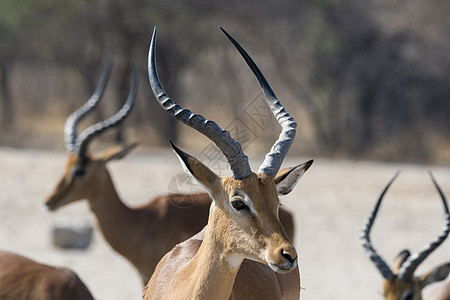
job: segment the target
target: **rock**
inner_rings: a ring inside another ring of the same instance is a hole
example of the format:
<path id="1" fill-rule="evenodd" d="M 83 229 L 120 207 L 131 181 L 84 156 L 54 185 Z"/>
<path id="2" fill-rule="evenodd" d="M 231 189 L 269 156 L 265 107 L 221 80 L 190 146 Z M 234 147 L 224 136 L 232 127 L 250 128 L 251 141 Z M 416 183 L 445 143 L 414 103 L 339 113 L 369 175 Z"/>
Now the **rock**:
<path id="1" fill-rule="evenodd" d="M 79 219 L 66 219 L 57 221 L 53 225 L 53 233 L 52 237 L 53 243 L 56 247 L 67 249 L 86 249 L 90 245 L 92 238 L 93 232 L 93 228 L 87 221 Z"/>

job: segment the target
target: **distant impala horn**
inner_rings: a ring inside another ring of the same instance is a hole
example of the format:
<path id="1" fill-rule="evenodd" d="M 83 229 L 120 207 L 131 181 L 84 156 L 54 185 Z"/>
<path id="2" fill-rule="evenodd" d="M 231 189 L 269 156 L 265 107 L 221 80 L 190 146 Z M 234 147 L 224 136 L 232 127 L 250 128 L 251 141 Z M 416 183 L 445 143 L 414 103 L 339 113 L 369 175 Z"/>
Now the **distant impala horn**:
<path id="1" fill-rule="evenodd" d="M 122 108 L 113 116 L 105 120 L 92 125 L 84 130 L 80 135 L 77 135 L 77 126 L 80 120 L 83 118 L 96 106 L 102 95 L 110 75 L 113 64 L 109 63 L 102 75 L 101 79 L 94 93 L 88 101 L 79 109 L 70 115 L 65 124 L 65 134 L 66 146 L 69 151 L 76 152 L 81 157 L 85 157 L 86 153 L 87 147 L 92 138 L 98 135 L 109 128 L 120 125 L 123 120 L 127 117 L 133 105 L 137 93 L 138 81 L 138 73 L 136 67 L 133 67 L 130 91 L 126 101 Z"/>
<path id="2" fill-rule="evenodd" d="M 435 179 L 431 172 L 429 172 L 431 179 L 440 195 L 443 203 L 445 215 L 445 225 L 441 233 L 435 240 L 430 243 L 422 250 L 416 254 L 408 257 L 406 261 L 402 265 L 399 271 L 399 278 L 405 281 L 411 280 L 417 267 L 435 250 L 441 245 L 448 236 L 450 231 L 450 215 L 449 208 L 447 203 L 446 198 Z"/>
<path id="3" fill-rule="evenodd" d="M 422 251 L 414 255 L 410 255 L 402 264 L 398 273 L 398 277 L 405 282 L 411 281 L 412 278 L 416 269 L 435 249 L 439 247 L 448 236 L 450 229 L 450 215 L 448 205 L 445 197 L 439 186 L 430 171 L 430 175 L 433 182 L 441 197 L 443 203 L 445 215 L 445 226 L 443 230 L 436 240 L 427 245 Z M 370 232 L 381 204 L 383 198 L 388 189 L 398 175 L 398 172 L 390 181 L 384 189 L 379 198 L 372 212 L 368 218 L 365 225 L 363 227 L 361 237 L 362 244 L 365 249 L 367 254 L 385 279 L 389 280 L 394 276 L 393 272 L 373 247 L 370 238 Z"/>

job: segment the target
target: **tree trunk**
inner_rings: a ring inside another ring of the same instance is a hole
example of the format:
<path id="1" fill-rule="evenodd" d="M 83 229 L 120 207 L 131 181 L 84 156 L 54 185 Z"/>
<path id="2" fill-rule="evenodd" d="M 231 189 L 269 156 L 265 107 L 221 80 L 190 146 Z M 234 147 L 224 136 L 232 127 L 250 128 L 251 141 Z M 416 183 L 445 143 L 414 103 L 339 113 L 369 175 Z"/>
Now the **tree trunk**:
<path id="1" fill-rule="evenodd" d="M 5 62 L 0 62 L 0 85 L 1 95 L 0 99 L 1 109 L 1 124 L 4 130 L 7 130 L 12 128 L 14 124 L 14 112 L 12 104 L 11 93 L 9 81 L 9 73 L 10 69 L 9 64 Z"/>

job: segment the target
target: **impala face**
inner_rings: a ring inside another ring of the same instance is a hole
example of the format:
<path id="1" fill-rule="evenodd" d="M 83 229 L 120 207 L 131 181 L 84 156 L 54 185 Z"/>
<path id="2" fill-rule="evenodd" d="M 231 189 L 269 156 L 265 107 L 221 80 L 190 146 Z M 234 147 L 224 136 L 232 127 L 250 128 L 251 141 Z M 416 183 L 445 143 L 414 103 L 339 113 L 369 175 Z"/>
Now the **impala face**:
<path id="1" fill-rule="evenodd" d="M 184 165 L 186 171 L 208 190 L 213 200 L 209 224 L 215 224 L 216 239 L 220 239 L 225 248 L 231 252 L 240 254 L 245 258 L 257 261 L 269 265 L 276 273 L 287 273 L 296 267 L 297 254 L 295 249 L 289 240 L 278 218 L 279 203 L 278 192 L 275 181 L 285 181 L 283 187 L 286 188 L 286 181 L 291 181 L 291 190 L 297 182 L 297 178 L 293 179 L 280 172 L 284 178 L 273 178 L 263 173 L 256 174 L 252 172 L 247 178 L 239 180 L 228 177 L 221 178 L 195 158 L 172 145 Z M 308 169 L 312 162 L 304 163 L 295 176 L 300 176 Z"/>
<path id="2" fill-rule="evenodd" d="M 73 152 L 69 153 L 65 171 L 63 176 L 52 193 L 45 199 L 45 204 L 49 210 L 53 211 L 68 204 L 79 200 L 88 199 L 95 194 L 99 192 L 100 183 L 110 180 L 106 165 L 109 161 L 122 158 L 137 145 L 132 143 L 131 145 L 114 147 L 104 152 L 91 156 L 86 155 L 82 156 Z M 97 182 L 97 185 L 92 184 Z"/>
<path id="3" fill-rule="evenodd" d="M 272 178 L 261 174 L 252 173 L 249 178 L 242 180 L 234 180 L 231 178 L 224 178 L 223 183 L 224 191 L 227 195 L 227 201 L 224 201 L 229 222 L 226 226 L 239 232 L 235 240 L 227 241 L 234 244 L 239 251 L 247 252 L 244 256 L 249 259 L 255 260 L 267 264 L 275 271 L 279 273 L 285 273 L 295 268 L 297 256 L 296 251 L 283 229 L 278 218 L 279 202 L 276 187 Z"/>
<path id="4" fill-rule="evenodd" d="M 409 282 L 405 282 L 396 276 L 389 280 L 384 280 L 383 286 L 384 294 L 386 300 L 422 300 L 421 293 L 422 287 L 421 289 L 420 283 L 417 279 L 413 279 L 413 280 Z"/>
<path id="5" fill-rule="evenodd" d="M 88 192 L 86 188 L 92 176 L 90 169 L 90 162 L 83 164 L 80 163 L 80 157 L 75 153 L 70 153 L 67 161 L 65 173 L 60 180 L 52 194 L 47 197 L 45 204 L 49 210 L 53 211 L 63 206 L 78 200 L 88 198 Z"/>

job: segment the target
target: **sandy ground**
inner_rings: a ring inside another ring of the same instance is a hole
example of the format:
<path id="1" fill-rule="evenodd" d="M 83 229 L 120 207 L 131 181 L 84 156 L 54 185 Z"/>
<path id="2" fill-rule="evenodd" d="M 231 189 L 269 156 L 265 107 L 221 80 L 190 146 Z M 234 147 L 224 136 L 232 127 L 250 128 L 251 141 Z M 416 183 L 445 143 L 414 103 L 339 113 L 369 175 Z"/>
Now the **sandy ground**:
<path id="1" fill-rule="evenodd" d="M 301 299 L 381 299 L 381 278 L 378 272 L 365 256 L 359 241 L 360 228 L 384 186 L 399 168 L 403 171 L 388 193 L 373 232 L 373 243 L 387 261 L 391 261 L 402 248 L 409 247 L 416 251 L 436 237 L 443 225 L 443 214 L 440 199 L 429 178 L 427 171 L 432 170 L 446 195 L 450 196 L 450 169 L 445 167 L 329 160 L 319 158 L 290 195 L 284 196 L 280 201 L 295 214 L 297 233 L 295 242 L 299 256 L 303 290 Z M 65 164 L 66 154 L 61 152 L 0 148 L 0 248 L 16 252 L 47 264 L 68 266 L 76 271 L 91 290 L 96 299 L 141 299 L 142 287 L 136 271 L 127 261 L 112 251 L 99 232 L 95 231 L 93 243 L 86 251 L 61 250 L 54 247 L 51 242 L 51 225 L 60 220 L 78 218 L 96 224 L 86 201 L 73 204 L 54 213 L 45 210 L 42 202 L 55 186 L 61 175 Z M 167 184 L 182 170 L 173 153 L 157 154 L 140 150 L 121 161 L 110 163 L 110 170 L 123 201 L 131 206 L 142 204 L 156 194 L 165 193 L 172 188 Z M 450 260 L 450 240 L 446 242 L 419 267 L 418 274 L 439 263 Z M 305 161 L 310 158 L 291 158 L 283 165 L 288 166 Z"/>

